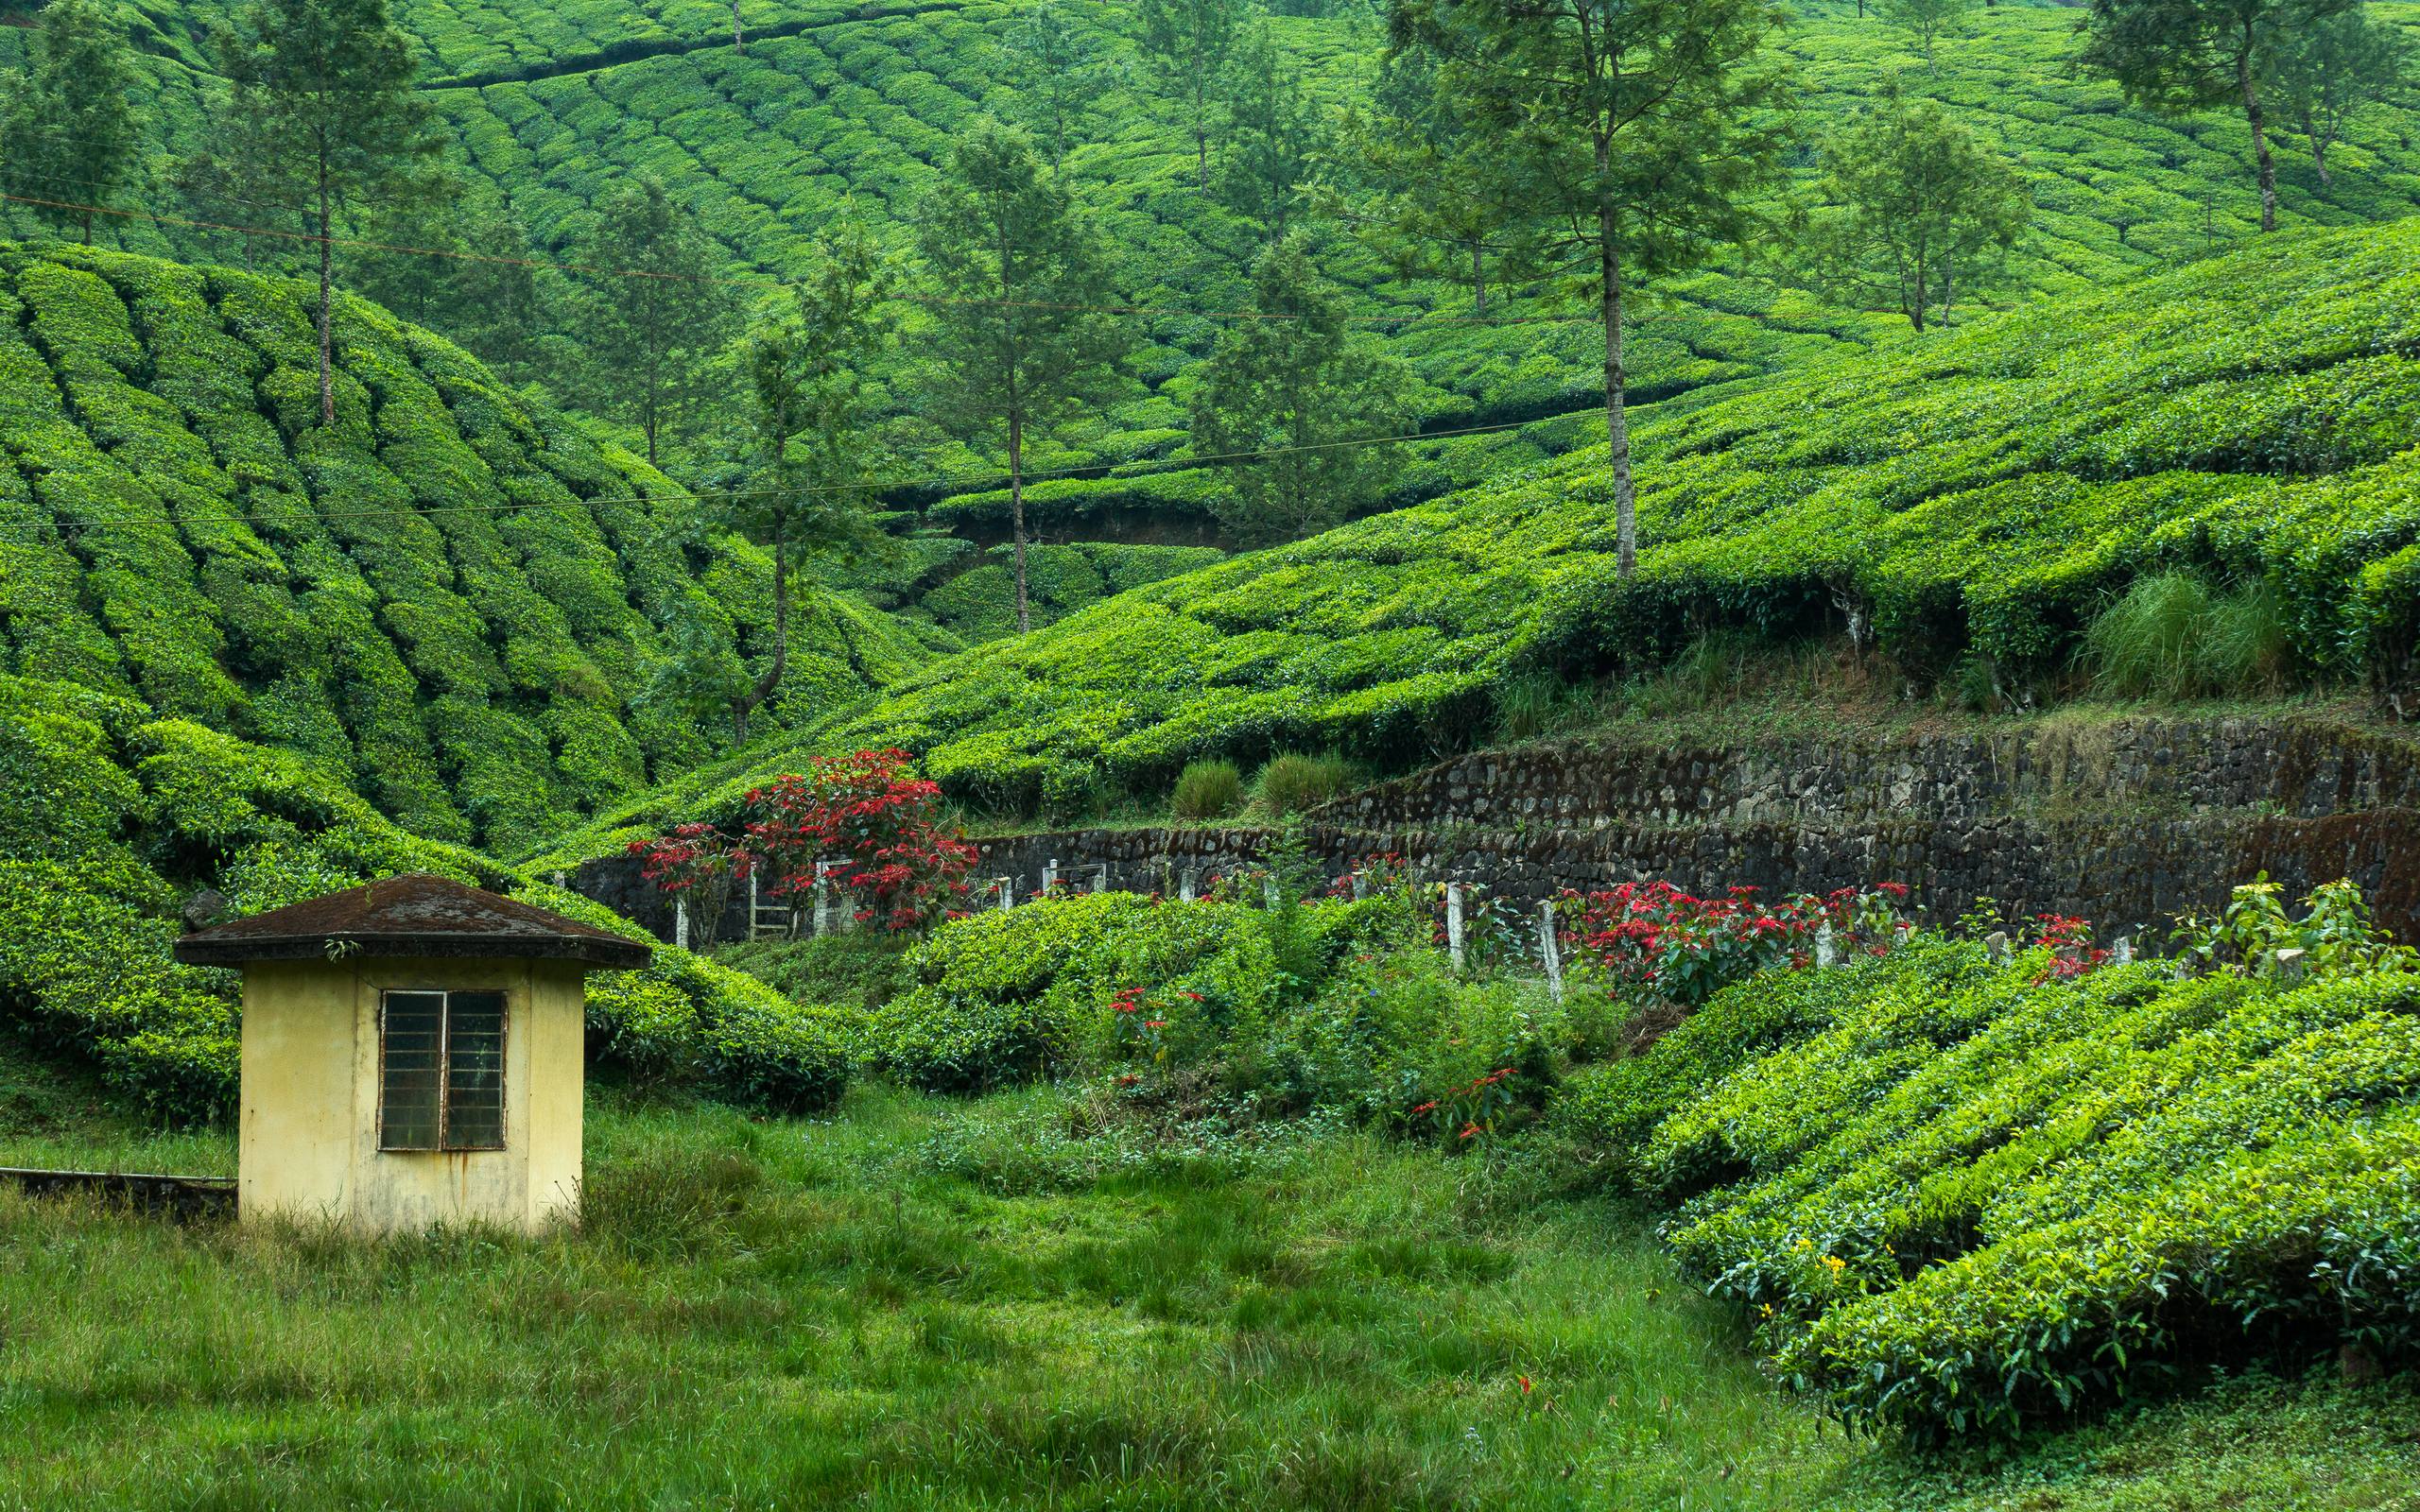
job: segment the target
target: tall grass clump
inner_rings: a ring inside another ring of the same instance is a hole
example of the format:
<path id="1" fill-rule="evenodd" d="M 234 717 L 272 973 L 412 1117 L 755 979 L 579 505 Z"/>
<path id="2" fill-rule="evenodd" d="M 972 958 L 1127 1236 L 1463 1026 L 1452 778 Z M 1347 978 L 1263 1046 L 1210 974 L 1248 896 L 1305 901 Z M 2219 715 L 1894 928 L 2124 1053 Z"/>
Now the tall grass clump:
<path id="1" fill-rule="evenodd" d="M 1222 760 L 1202 760 L 1189 763 L 1178 776 L 1171 799 L 1171 812 L 1176 818 L 1200 820 L 1225 817 L 1241 806 L 1244 797 L 1244 781 L 1240 770 L 1233 763 Z"/>
<path id="2" fill-rule="evenodd" d="M 1336 752 L 1321 754 L 1285 753 L 1274 757 L 1265 765 L 1259 776 L 1257 800 L 1263 811 L 1281 817 L 1335 799 L 1354 783 L 1357 774 L 1353 764 Z"/>
<path id="3" fill-rule="evenodd" d="M 2122 696 L 2179 698 L 2273 690 L 2283 680 L 2291 648 L 2284 608 L 2266 582 L 2222 592 L 2193 574 L 2178 571 L 2143 576 L 2095 618 L 2085 633 L 2083 653 L 2100 691 Z"/>

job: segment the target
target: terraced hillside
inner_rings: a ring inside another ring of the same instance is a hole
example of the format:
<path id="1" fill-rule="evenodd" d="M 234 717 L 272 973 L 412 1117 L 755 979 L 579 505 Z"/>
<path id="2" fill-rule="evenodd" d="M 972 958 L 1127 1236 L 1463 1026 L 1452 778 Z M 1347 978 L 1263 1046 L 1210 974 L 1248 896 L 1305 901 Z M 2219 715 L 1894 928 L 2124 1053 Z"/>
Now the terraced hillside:
<path id="1" fill-rule="evenodd" d="M 474 174 L 493 181 L 546 256 L 575 249 L 601 195 L 637 171 L 660 175 L 716 243 L 734 277 L 795 272 L 816 231 L 845 203 L 895 236 L 955 129 L 984 111 L 1014 114 L 1029 68 L 1011 43 L 1026 6 L 1007 0 L 841 6 L 823 0 L 742 0 L 743 47 L 721 0 L 522 5 L 403 0 L 397 14 L 420 41 L 434 96 Z M 2083 292 L 2237 245 L 2252 234 L 2256 213 L 2243 123 L 2223 111 L 2178 122 L 2125 110 L 2115 88 L 2069 70 L 2074 15 L 2065 8 L 2004 7 L 1975 11 L 1969 34 L 1944 39 L 1938 76 L 1923 69 L 1906 34 L 1830 1 L 1801 12 L 1784 39 L 1804 75 L 1810 142 L 1892 81 L 1942 98 L 2020 169 L 2038 204 L 2031 239 L 1987 298 L 1996 302 Z M 1395 502 L 1426 498 L 1586 442 L 1600 362 L 1593 330 L 1555 290 L 1514 290 L 1492 302 L 1478 324 L 1467 288 L 1395 276 L 1340 223 L 1322 225 L 1320 260 L 1382 344 L 1413 364 L 1430 428 L 1508 427 L 1419 445 Z M 1176 107 L 1148 87 L 1123 0 L 1073 0 L 1105 71 L 1069 165 L 1124 257 L 1121 294 L 1135 304 L 1193 313 L 1240 309 L 1254 230 L 1194 188 L 1189 139 Z M 1200 541 L 1216 476 L 1184 466 L 1189 369 L 1214 342 L 1220 322 L 1196 314 L 1138 315 L 1130 395 L 1035 455 L 1038 468 L 1093 470 L 1046 484 L 1032 501 L 1046 540 Z M 1831 308 L 1804 292 L 1786 256 L 1685 282 L 1639 315 L 1630 358 L 1641 397 L 1668 396 L 1791 367 L 1852 347 L 1906 340 L 1899 319 Z M 2324 184 L 2290 133 L 2280 139 L 2282 211 L 2289 227 L 2390 219 L 2420 203 L 2420 155 L 2410 112 L 2379 108 L 2357 119 Z M 994 539 L 1006 496 L 990 483 L 996 466 L 902 416 L 902 494 L 979 546 Z M 137 201 L 174 209 L 167 184 L 177 156 L 199 144 L 199 9 L 147 0 L 161 146 Z M 1280 19 L 1278 35 L 1320 99 L 1340 107 L 1362 98 L 1378 41 L 1365 20 Z M 138 248 L 190 251 L 204 232 L 135 221 L 120 230 Z M 961 551 L 932 551 L 910 596 L 978 559 Z M 2394 3 L 2377 10 L 2420 25 L 2420 8 Z M 209 245 L 222 258 L 245 244 L 218 235 Z M 893 386 L 903 409 L 912 408 L 913 382 Z M 960 619 L 998 621 L 997 605 Z"/>
<path id="2" fill-rule="evenodd" d="M 2420 220 L 2366 232 L 2286 234 L 2187 270 L 1996 318 L 1935 342 L 1831 361 L 1639 431 L 1642 557 L 1634 582 L 1616 579 L 1602 451 L 1126 593 L 1022 641 L 983 645 L 935 665 L 841 718 L 700 772 L 623 815 L 648 823 L 716 809 L 752 775 L 791 766 L 811 747 L 877 741 L 913 746 L 952 790 L 977 802 L 1075 810 L 1115 787 L 1154 796 L 1187 759 L 1334 745 L 1391 764 L 1457 746 L 1486 730 L 1508 684 L 1654 666 L 1703 631 L 1726 628 L 1777 640 L 1857 632 L 1911 676 L 1942 675 L 1974 656 L 2006 678 L 2064 665 L 2087 617 L 2139 573 L 2176 566 L 2273 591 L 2306 672 L 2397 687 L 2410 709 L 2420 625 Z"/>
<path id="3" fill-rule="evenodd" d="M 138 698 L 153 710 L 305 755 L 424 837 L 517 846 L 680 771 L 715 751 L 728 720 L 663 695 L 676 657 L 711 675 L 768 650 L 770 590 L 761 555 L 727 541 L 683 539 L 693 504 L 672 482 L 549 410 L 524 402 L 461 350 L 357 301 L 338 307 L 337 425 L 319 426 L 315 346 L 302 284 L 119 254 L 0 246 L 0 671 Z M 849 596 L 821 593 L 810 600 L 778 718 L 815 718 L 912 668 L 925 648 L 890 619 Z"/>

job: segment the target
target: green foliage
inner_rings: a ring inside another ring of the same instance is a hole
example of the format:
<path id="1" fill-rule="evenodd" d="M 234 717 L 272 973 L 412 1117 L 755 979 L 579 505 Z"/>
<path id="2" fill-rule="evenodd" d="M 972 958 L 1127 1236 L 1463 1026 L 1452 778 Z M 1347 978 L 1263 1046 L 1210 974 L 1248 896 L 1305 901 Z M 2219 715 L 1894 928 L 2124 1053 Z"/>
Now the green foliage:
<path id="1" fill-rule="evenodd" d="M 1254 797 L 1259 807 L 1268 814 L 1280 816 L 1291 815 L 1335 799 L 1354 784 L 1358 774 L 1351 761 L 1334 752 L 1316 754 L 1287 752 L 1272 757 L 1261 769 L 1256 780 Z"/>
<path id="2" fill-rule="evenodd" d="M 407 834 L 308 761 L 63 684 L 0 677 L 0 788 L 25 804 L 0 837 L 0 1017 L 43 1042 L 91 1057 L 111 1086 L 158 1122 L 204 1124 L 232 1114 L 237 1082 L 237 973 L 179 966 L 170 957 L 178 909 L 204 886 L 221 893 L 228 918 L 272 908 L 402 870 L 426 870 L 499 890 L 626 935 L 635 931 L 608 910 L 562 890 L 535 885 L 477 853 Z M 838 1098 L 849 1065 L 827 1012 L 795 1005 L 753 979 L 677 950 L 662 948 L 645 971 L 594 973 L 587 991 L 591 1054 L 609 1067 L 691 1082 L 740 1104 L 786 1110 L 818 1109 Z"/>
<path id="3" fill-rule="evenodd" d="M 1388 490 L 1401 459 L 1389 445 L 1354 444 L 1400 433 L 1409 419 L 1409 374 L 1346 328 L 1342 302 L 1321 282 L 1303 243 L 1288 238 L 1264 252 L 1254 265 L 1253 309 L 1266 318 L 1235 322 L 1202 368 L 1194 399 L 1192 438 L 1199 455 L 1226 457 L 1233 500 L 1213 507 L 1233 540 L 1253 545 L 1309 536 L 1363 511 Z"/>
<path id="4" fill-rule="evenodd" d="M 2403 677 L 2420 627 L 2420 483 L 2408 442 L 2420 409 L 2411 297 L 2420 287 L 2420 221 L 2367 231 L 2278 240 L 2135 286 L 2011 314 L 1886 354 L 1824 366 L 1641 426 L 1636 445 L 1659 471 L 1643 495 L 1640 575 L 1617 579 L 1600 453 L 1150 586 L 1014 644 L 987 645 L 925 669 L 816 737 L 831 747 L 899 739 L 961 800 L 1030 803 L 1044 773 L 1090 765 L 1108 784 L 1160 791 L 1188 761 L 1334 746 L 1350 757 L 1404 765 L 1472 737 L 1503 683 L 1550 668 L 1564 675 L 1661 667 L 1692 629 L 1770 643 L 1836 631 L 1846 601 L 1882 650 L 1920 676 L 1982 654 L 2009 682 L 2065 667 L 2110 594 L 2164 570 L 2273 584 L 2295 675 L 2339 681 Z M 702 773 L 649 803 L 683 816 L 798 758 L 778 749 Z"/>
<path id="5" fill-rule="evenodd" d="M 2291 658 L 2291 631 L 2276 592 L 2261 582 L 2232 592 L 2214 591 L 2197 575 L 2173 571 L 2142 577 L 2091 621 L 2083 641 L 2083 652 L 2102 689 L 2124 696 L 2184 698 L 2273 690 L 2281 681 Z"/>
<path id="6" fill-rule="evenodd" d="M 645 463 L 584 437 L 558 413 L 519 397 L 459 350 L 349 298 L 337 303 L 338 428 L 318 428 L 307 287 L 223 269 L 204 272 L 116 253 L 0 246 L 0 446 L 22 461 L 0 473 L 0 671 L 138 696 L 155 710 L 308 756 L 418 833 L 511 850 L 698 762 L 718 744 L 691 718 L 651 696 L 660 672 L 684 659 L 732 666 L 769 650 L 769 577 L 757 549 L 722 536 L 675 544 L 695 503 Z M 898 626 L 842 594 L 816 591 L 793 617 L 801 638 L 773 723 L 812 718 L 924 659 L 924 647 Z"/>
<path id="7" fill-rule="evenodd" d="M 2282 888 L 2263 872 L 2252 883 L 2238 886 L 2219 917 L 2183 916 L 2170 936 L 2187 960 L 2203 969 L 2280 976 L 2287 979 L 2340 977 L 2376 971 L 2420 971 L 2420 951 L 2395 943 L 2376 922 L 2358 886 L 2345 880 L 2322 885 L 2302 901 L 2303 918 L 2293 919 L 2284 904 Z M 2290 968 L 2279 960 L 2280 952 L 2302 953 Z"/>
<path id="8" fill-rule="evenodd" d="M 1170 812 L 1176 818 L 1194 820 L 1224 818 L 1236 812 L 1243 803 L 1244 786 L 1242 775 L 1235 764 L 1218 759 L 1191 763 L 1180 773 L 1170 799 Z"/>
<path id="9" fill-rule="evenodd" d="M 133 167 L 142 130 L 135 97 L 137 85 L 124 29 L 101 0 L 51 0 L 39 14 L 23 74 L 0 94 L 0 134 L 9 145 L 0 158 L 0 189 L 29 201 L 37 216 L 51 225 L 77 230 L 86 244 L 92 243 L 95 211 L 67 205 L 106 208 Z"/>
<path id="10" fill-rule="evenodd" d="M 2411 1198 L 2420 1121 L 2420 976 L 2351 974 L 2296 988 L 2226 974 L 2185 981 L 2157 962 L 2060 977 L 2039 951 L 1995 967 L 1976 945 L 1920 939 L 1913 948 L 1846 970 L 1754 980 L 1731 989 L 1641 1057 L 1591 1074 L 1558 1111 L 1567 1126 L 1600 1143 L 1611 1168 L 1668 1200 L 1687 1197 L 1667 1232 L 1686 1264 L 1752 1314 L 1785 1374 L 1853 1424 L 1898 1424 L 1925 1433 L 2020 1430 L 2148 1387 L 2192 1359 L 2300 1356 L 2342 1339 L 2388 1356 L 2420 1343 L 2410 1283 L 2420 1251 Z"/>
<path id="11" fill-rule="evenodd" d="M 1235 45 L 1244 9 L 1241 0 L 1140 0 L 1140 48 L 1163 88 L 1185 100 L 1196 150 L 1196 179 L 1199 189 L 1209 187 L 1208 145 L 1212 126 L 1210 106 L 1221 74 Z"/>
<path id="12" fill-rule="evenodd" d="M 1931 100 L 1910 102 L 1893 91 L 1880 105 L 1825 144 L 1822 193 L 1839 209 L 1814 223 L 1807 235 L 1819 282 L 1861 303 L 1881 299 L 1923 331 L 1931 302 L 1937 296 L 1945 324 L 1959 286 L 1977 294 L 2021 232 L 2031 210 L 2014 171 L 1980 146 L 1972 133 Z"/>

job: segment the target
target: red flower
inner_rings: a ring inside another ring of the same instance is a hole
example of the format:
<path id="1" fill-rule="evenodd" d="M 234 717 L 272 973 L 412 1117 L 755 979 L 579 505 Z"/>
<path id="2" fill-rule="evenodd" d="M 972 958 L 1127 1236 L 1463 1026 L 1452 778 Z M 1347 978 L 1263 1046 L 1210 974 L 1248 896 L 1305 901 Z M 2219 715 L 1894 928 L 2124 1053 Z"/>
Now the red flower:
<path id="1" fill-rule="evenodd" d="M 1162 1020 L 1146 1021 L 1145 1028 L 1155 1030 L 1167 1028 L 1169 1021 Z"/>
<path id="2" fill-rule="evenodd" d="M 1518 1381 L 1520 1389 L 1523 1394 L 1529 1394 L 1532 1388 L 1532 1383 L 1530 1378 L 1524 1374 L 1516 1377 Z"/>
<path id="3" fill-rule="evenodd" d="M 1433 1111 L 1440 1106 L 1438 1102 L 1432 1100 L 1418 1106 L 1410 1109 L 1410 1114 L 1416 1116 Z"/>
<path id="4" fill-rule="evenodd" d="M 1457 1138 L 1467 1141 L 1481 1132 L 1479 1125 L 1474 1121 L 1466 1124 L 1459 1133 Z"/>

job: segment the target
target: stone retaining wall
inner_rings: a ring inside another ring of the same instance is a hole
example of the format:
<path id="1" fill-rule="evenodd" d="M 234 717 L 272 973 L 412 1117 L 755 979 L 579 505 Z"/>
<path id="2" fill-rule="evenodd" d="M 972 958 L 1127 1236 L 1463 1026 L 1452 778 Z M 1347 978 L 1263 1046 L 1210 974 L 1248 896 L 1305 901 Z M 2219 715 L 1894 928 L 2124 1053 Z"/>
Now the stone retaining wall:
<path id="1" fill-rule="evenodd" d="M 1943 920 L 1987 895 L 2011 914 L 2081 914 L 2111 932 L 2165 931 L 2173 915 L 2215 910 L 2234 885 L 2266 870 L 2293 895 L 2346 875 L 2362 885 L 2383 922 L 2406 939 L 2420 939 L 2420 744 L 2315 722 L 2135 720 L 2089 727 L 2047 723 L 2002 735 L 1938 735 L 1884 742 L 1803 741 L 1731 751 L 1570 746 L 1464 756 L 1315 810 L 1303 838 L 1332 876 L 1373 853 L 1396 852 L 1423 877 L 1479 884 L 1513 902 L 1658 876 L 1695 891 L 1742 884 L 1783 894 L 1899 880 L 1911 885 L 1919 904 Z M 1158 828 L 1073 831 L 982 839 L 979 877 L 1008 879 L 1018 900 L 1032 896 L 1053 863 L 1065 885 L 1175 894 L 1255 863 L 1272 836 L 1256 828 Z M 670 938 L 672 915 L 624 857 L 581 867 L 574 885 Z M 744 897 L 725 915 L 724 938 L 746 931 Z"/>

